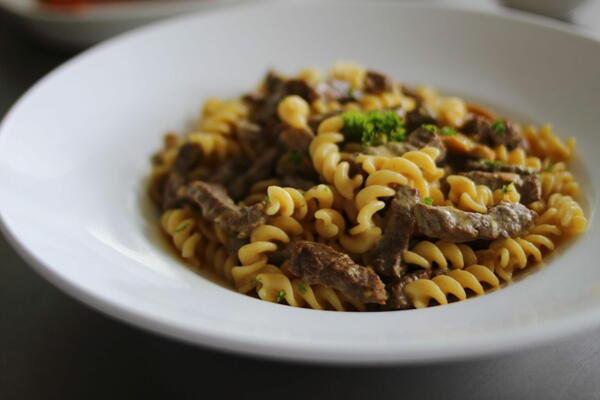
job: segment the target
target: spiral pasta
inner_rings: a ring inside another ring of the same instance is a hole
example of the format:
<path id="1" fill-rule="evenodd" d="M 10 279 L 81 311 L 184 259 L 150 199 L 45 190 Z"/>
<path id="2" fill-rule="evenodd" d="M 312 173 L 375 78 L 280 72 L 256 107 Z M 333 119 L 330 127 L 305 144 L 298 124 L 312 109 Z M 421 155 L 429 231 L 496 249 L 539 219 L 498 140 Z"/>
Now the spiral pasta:
<path id="1" fill-rule="evenodd" d="M 216 133 L 205 133 L 201 132 L 199 133 L 192 133 L 188 135 L 188 141 L 201 147 L 204 155 L 205 159 L 214 162 L 221 162 L 239 154 L 240 148 L 238 144 L 231 139 Z"/>
<path id="2" fill-rule="evenodd" d="M 565 161 L 571 158 L 575 145 L 575 139 L 571 138 L 566 141 L 563 141 L 555 135 L 551 126 L 546 124 L 542 126 L 539 130 L 532 126 L 528 126 L 523 129 L 523 134 L 529 144 L 531 153 L 538 157 L 548 157 L 555 161 Z"/>
<path id="3" fill-rule="evenodd" d="M 458 244 L 440 240 L 434 243 L 430 241 L 425 240 L 418 243 L 409 250 L 403 253 L 403 258 L 405 263 L 415 265 L 424 268 L 431 269 L 435 264 L 442 270 L 448 269 L 448 267 L 461 269 L 469 265 L 477 264 L 477 258 L 475 252 L 470 246 L 463 244 Z"/>
<path id="4" fill-rule="evenodd" d="M 434 148 L 427 147 L 417 151 L 410 151 L 399 157 L 392 157 L 378 156 L 362 154 L 355 159 L 369 175 L 371 181 L 366 184 L 384 181 L 388 183 L 406 184 L 419 190 L 422 197 L 429 197 L 429 182 L 432 182 L 444 175 L 444 171 L 436 166 L 435 160 L 439 154 L 439 150 Z M 394 174 L 381 172 L 379 171 L 390 171 L 396 173 Z"/>
<path id="5" fill-rule="evenodd" d="M 417 87 L 417 93 L 434 113 L 438 116 L 444 125 L 448 125 L 456 127 L 460 127 L 464 124 L 467 114 L 467 105 L 465 101 L 457 97 L 442 97 L 436 90 L 431 87 L 426 86 Z"/>
<path id="6" fill-rule="evenodd" d="M 361 185 L 363 179 L 361 175 L 349 176 L 350 168 L 350 164 L 345 161 L 341 161 L 341 156 L 337 143 L 344 141 L 344 136 L 338 132 L 344 122 L 338 117 L 332 117 L 322 122 L 319 126 L 318 134 L 312 141 L 309 147 L 310 156 L 311 156 L 315 170 L 324 178 L 326 182 L 333 184 L 342 196 L 349 199 L 353 197 L 355 189 Z"/>
<path id="7" fill-rule="evenodd" d="M 450 187 L 448 198 L 456 207 L 462 210 L 482 213 L 486 213 L 488 206 L 492 205 L 494 198 L 492 191 L 489 187 L 482 185 L 475 185 L 475 183 L 467 177 L 458 175 L 449 175 L 446 179 Z"/>
<path id="8" fill-rule="evenodd" d="M 516 148 L 512 150 L 508 150 L 505 145 L 501 145 L 493 149 L 494 158 L 492 157 L 493 160 L 501 162 L 508 164 L 513 165 L 531 168 L 538 171 L 542 168 L 542 160 L 535 156 L 528 156 L 523 148 Z"/>
<path id="9" fill-rule="evenodd" d="M 498 279 L 490 269 L 481 265 L 472 265 L 462 270 L 453 270 L 430 279 L 421 279 L 410 283 L 404 288 L 404 292 L 407 296 L 415 308 L 423 308 L 429 306 L 432 300 L 439 304 L 448 304 L 450 295 L 459 301 L 465 300 L 468 296 L 467 290 L 477 296 L 484 294 L 485 290 L 483 283 L 492 288 L 498 288 L 500 283 Z"/>
<path id="10" fill-rule="evenodd" d="M 235 100 L 207 99 L 194 129 L 184 134 L 167 133 L 160 151 L 153 156 L 149 194 L 161 209 L 160 226 L 180 258 L 192 266 L 215 272 L 239 292 L 265 301 L 318 310 L 357 311 L 419 308 L 463 300 L 510 283 L 519 272 L 541 263 L 568 238 L 584 232 L 588 223 L 578 199 L 580 187 L 568 164 L 574 153 L 575 141 L 559 139 L 549 126 L 525 127 L 474 104 L 425 86 L 410 90 L 385 75 L 350 62 L 337 62 L 327 75 L 312 67 L 289 77 L 270 71 L 255 90 Z"/>
<path id="11" fill-rule="evenodd" d="M 201 117 L 198 126 L 198 131 L 205 133 L 213 133 L 228 136 L 234 134 L 237 124 L 248 115 L 248 110 L 244 103 L 236 100 L 230 101 L 225 101 L 215 98 L 211 98 L 206 101 L 201 113 Z"/>
<path id="12" fill-rule="evenodd" d="M 161 217 L 161 225 L 164 231 L 170 236 L 175 247 L 180 253 L 181 257 L 188 262 L 194 265 L 199 266 L 199 261 L 196 252 L 197 247 L 200 242 L 202 237 L 197 227 L 197 218 L 194 213 L 187 209 L 172 209 L 166 211 Z"/>

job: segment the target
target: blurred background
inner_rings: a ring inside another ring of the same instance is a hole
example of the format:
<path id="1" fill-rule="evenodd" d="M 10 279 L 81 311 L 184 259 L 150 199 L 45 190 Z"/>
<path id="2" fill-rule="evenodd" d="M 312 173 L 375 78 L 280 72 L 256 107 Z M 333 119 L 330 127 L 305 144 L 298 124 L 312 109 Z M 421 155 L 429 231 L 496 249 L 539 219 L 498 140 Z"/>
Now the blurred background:
<path id="1" fill-rule="evenodd" d="M 0 11 L 7 22 L 17 24 L 19 28 L 56 49 L 77 50 L 136 27 L 161 19 L 193 12 L 209 12 L 220 8 L 234 6 L 240 3 L 266 1 L 268 0 L 0 0 Z M 516 9 L 561 20 L 595 33 L 600 36 L 600 2 L 591 0 L 415 0 L 411 2 L 434 3 L 448 3 L 476 8 L 499 10 Z M 269 0 L 271 1 L 301 1 L 303 0 Z M 395 1 L 393 0 L 361 0 L 365 1 Z M 394 0 L 399 2 L 408 0 Z"/>
<path id="2" fill-rule="evenodd" d="M 404 398 L 477 399 L 600 399 L 600 354 L 597 335 L 586 333 L 552 345 L 490 359 L 413 367 L 385 368 L 338 368 L 289 364 L 244 358 L 186 345 L 123 324 L 92 310 L 67 296 L 34 273 L 0 235 L 0 399 L 104 399 L 125 398 L 130 399 L 163 397 L 180 399 L 249 397 L 299 399 L 311 398 L 378 399 Z M 195 12 L 211 13 L 247 2 L 300 1 L 304 0 L 0 0 L 0 118 L 20 95 L 44 75 L 86 47 L 125 31 L 163 18 Z M 517 8 L 566 27 L 600 37 L 600 0 L 419 0 L 424 3 L 445 3 L 500 13 L 513 12 Z M 218 390 L 220 396 L 210 396 Z"/>

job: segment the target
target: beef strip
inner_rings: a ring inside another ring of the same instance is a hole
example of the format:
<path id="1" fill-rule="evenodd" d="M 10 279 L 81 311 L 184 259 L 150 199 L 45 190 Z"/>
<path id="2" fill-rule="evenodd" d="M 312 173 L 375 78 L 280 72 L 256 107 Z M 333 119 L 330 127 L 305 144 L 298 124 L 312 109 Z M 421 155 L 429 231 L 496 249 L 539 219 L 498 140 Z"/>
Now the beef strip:
<path id="1" fill-rule="evenodd" d="M 493 190 L 502 189 L 512 182 L 519 193 L 521 197 L 520 201 L 524 204 L 528 204 L 541 199 L 541 181 L 537 175 L 529 175 L 522 177 L 517 174 L 505 172 L 470 171 L 461 173 L 459 174 L 467 177 L 477 184 L 487 186 Z"/>
<path id="2" fill-rule="evenodd" d="M 492 147 L 496 147 L 500 145 L 505 145 L 509 151 L 518 147 L 525 149 L 527 148 L 526 142 L 524 138 L 515 128 L 510 121 L 503 121 L 505 129 L 500 132 L 496 132 L 491 125 L 494 124 L 487 119 L 480 116 L 474 116 L 464 124 L 461 131 L 477 142 Z"/>
<path id="3" fill-rule="evenodd" d="M 358 100 L 362 97 L 362 93 L 358 90 L 354 90 L 349 82 L 342 80 L 330 79 L 317 85 L 315 90 L 321 99 L 327 102 L 336 101 L 343 104 L 349 102 Z"/>
<path id="4" fill-rule="evenodd" d="M 423 269 L 411 273 L 394 282 L 389 285 L 389 291 L 390 295 L 388 299 L 388 307 L 392 309 L 409 309 L 411 305 L 409 300 L 404 292 L 404 288 L 410 283 L 420 279 L 430 279 L 433 274 L 431 269 Z"/>
<path id="5" fill-rule="evenodd" d="M 277 177 L 279 178 L 281 186 L 289 186 L 305 190 L 316 185 L 319 181 L 319 177 L 313 166 L 308 153 L 304 152 L 293 152 L 282 154 L 277 162 L 275 172 Z"/>
<path id="6" fill-rule="evenodd" d="M 301 79 L 289 79 L 285 85 L 285 89 L 286 95 L 297 95 L 301 97 L 310 103 L 318 98 L 318 94 L 305 80 Z"/>
<path id="7" fill-rule="evenodd" d="M 235 157 L 218 165 L 213 171 L 208 181 L 214 183 L 219 183 L 227 187 L 236 177 L 240 175 L 249 168 L 251 161 L 244 157 Z"/>
<path id="8" fill-rule="evenodd" d="M 199 164 L 203 157 L 202 149 L 197 145 L 193 143 L 184 143 L 179 149 L 171 170 L 164 184 L 162 198 L 162 206 L 163 210 L 173 208 L 177 206 L 179 202 L 178 189 L 187 183 L 187 175 L 193 170 L 195 166 Z"/>
<path id="9" fill-rule="evenodd" d="M 290 269 L 292 273 L 310 284 L 320 284 L 338 290 L 350 298 L 365 303 L 372 303 L 385 304 L 387 297 L 384 284 L 376 273 L 371 269 L 357 264 L 346 254 L 338 251 L 326 245 L 308 241 L 297 241 L 291 247 Z"/>
<path id="10" fill-rule="evenodd" d="M 260 125 L 266 125 L 274 121 L 278 120 L 277 111 L 278 102 L 287 94 L 285 79 L 272 71 L 269 71 L 264 79 L 264 95 L 258 95 L 254 94 L 245 96 L 245 100 L 251 104 L 251 111 L 249 116 L 252 121 L 257 123 Z"/>
<path id="11" fill-rule="evenodd" d="M 237 138 L 245 154 L 252 158 L 256 157 L 263 152 L 266 147 L 275 140 L 270 135 L 271 132 L 261 128 L 258 124 L 242 121 L 239 125 L 237 131 Z"/>
<path id="12" fill-rule="evenodd" d="M 303 129 L 297 128 L 286 128 L 280 133 L 279 138 L 280 143 L 284 145 L 288 149 L 294 151 L 306 151 L 311 141 L 313 140 L 314 136 L 313 132 L 307 128 Z"/>
<path id="13" fill-rule="evenodd" d="M 528 175 L 535 174 L 537 171 L 533 168 L 507 164 L 499 162 L 490 161 L 486 160 L 468 160 L 464 166 L 464 170 L 474 170 L 492 172 L 506 172 L 513 173 L 521 175 Z"/>
<path id="14" fill-rule="evenodd" d="M 393 80 L 387 76 L 383 74 L 373 71 L 369 70 L 366 74 L 364 80 L 364 86 L 365 92 L 377 94 L 385 92 L 389 92 L 393 90 Z"/>
<path id="15" fill-rule="evenodd" d="M 203 217 L 218 224 L 223 227 L 233 232 L 237 233 L 238 238 L 246 238 L 254 228 L 265 223 L 266 219 L 264 212 L 265 203 L 261 202 L 249 207 L 238 207 L 228 195 L 224 187 L 219 184 L 199 181 L 195 181 L 180 189 L 179 193 L 181 197 L 198 205 L 202 212 Z"/>
<path id="16" fill-rule="evenodd" d="M 405 120 L 405 127 L 407 131 L 411 132 L 425 124 L 436 124 L 436 120 L 434 117 L 432 112 L 428 109 L 424 103 L 417 98 L 417 105 L 413 111 L 406 113 Z"/>
<path id="17" fill-rule="evenodd" d="M 414 146 L 419 149 L 426 147 L 433 147 L 437 148 L 441 151 L 438 157 L 438 161 L 443 160 L 445 156 L 446 149 L 439 134 L 432 132 L 421 127 L 419 127 L 411 132 L 408 136 L 408 143 Z"/>
<path id="18" fill-rule="evenodd" d="M 389 277 L 400 277 L 404 271 L 402 267 L 402 253 L 408 249 L 410 237 L 412 234 L 414 222 L 414 217 L 412 209 L 419 200 L 420 196 L 418 191 L 403 184 L 397 188 L 395 197 L 391 201 L 389 208 L 384 218 L 385 224 L 382 237 L 371 251 L 365 255 L 367 265 L 372 266 L 377 273 Z"/>
<path id="19" fill-rule="evenodd" d="M 537 217 L 536 213 L 519 203 L 501 201 L 489 209 L 487 214 L 462 211 L 454 207 L 444 206 L 430 206 L 419 202 L 414 208 L 416 224 L 419 233 L 428 237 L 442 239 L 451 242 L 463 242 L 481 239 L 491 240 L 503 237 L 515 237 L 523 234 L 531 227 Z"/>
<path id="20" fill-rule="evenodd" d="M 254 160 L 252 165 L 244 172 L 231 181 L 228 187 L 229 192 L 232 198 L 237 200 L 243 198 L 247 193 L 250 187 L 257 182 L 268 178 L 273 175 L 273 171 L 275 167 L 279 152 L 278 148 L 273 147 L 268 149 L 262 154 Z"/>
<path id="21" fill-rule="evenodd" d="M 389 156 L 400 156 L 410 151 L 417 150 L 426 147 L 436 147 L 441 151 L 437 161 L 441 161 L 445 158 L 446 148 L 438 134 L 419 127 L 411 132 L 407 137 L 407 141 L 403 142 L 391 142 L 378 146 L 371 146 L 363 148 L 363 152 L 367 154 L 371 154 Z"/>

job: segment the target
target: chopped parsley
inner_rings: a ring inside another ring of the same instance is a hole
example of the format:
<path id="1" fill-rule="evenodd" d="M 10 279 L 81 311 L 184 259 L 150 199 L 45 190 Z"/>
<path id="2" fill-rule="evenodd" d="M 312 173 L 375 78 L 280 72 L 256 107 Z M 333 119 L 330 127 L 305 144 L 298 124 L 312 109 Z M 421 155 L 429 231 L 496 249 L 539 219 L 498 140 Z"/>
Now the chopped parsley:
<path id="1" fill-rule="evenodd" d="M 393 111 L 387 111 L 373 110 L 364 112 L 356 111 L 349 111 L 342 114 L 341 116 L 344 122 L 342 131 L 345 135 L 347 140 L 353 142 L 360 142 L 364 145 L 369 146 L 373 145 L 384 144 L 390 141 L 404 141 L 406 132 L 404 126 L 404 121 L 398 114 Z"/>
<path id="2" fill-rule="evenodd" d="M 433 199 L 430 197 L 426 197 L 422 199 L 422 203 L 426 204 L 427 205 L 432 205 L 433 203 Z"/>
<path id="3" fill-rule="evenodd" d="M 307 291 L 307 289 L 305 285 L 301 284 L 300 283 L 297 287 L 300 292 L 302 293 L 306 293 Z"/>
<path id="4" fill-rule="evenodd" d="M 442 135 L 443 136 L 454 136 L 458 133 L 456 129 L 450 126 L 445 126 L 441 128 L 440 132 Z"/>
<path id="5" fill-rule="evenodd" d="M 543 172 L 549 173 L 550 171 L 551 173 L 554 167 L 554 164 L 552 163 L 551 163 L 545 168 L 544 168 Z"/>
<path id="6" fill-rule="evenodd" d="M 430 124 L 425 124 L 421 126 L 421 128 L 428 132 L 432 133 L 436 133 L 438 132 L 438 128 L 436 125 Z"/>
<path id="7" fill-rule="evenodd" d="M 279 303 L 284 299 L 286 295 L 286 291 L 283 289 L 281 289 L 278 293 L 276 298 L 276 302 Z"/>
<path id="8" fill-rule="evenodd" d="M 492 121 L 491 127 L 495 133 L 495 134 L 499 136 L 503 135 L 506 130 L 506 127 L 505 122 L 500 119 L 496 119 L 493 123 Z"/>
<path id="9" fill-rule="evenodd" d="M 494 168 L 498 167 L 502 165 L 502 162 L 489 160 L 484 160 L 483 163 L 488 166 Z"/>
<path id="10" fill-rule="evenodd" d="M 501 190 L 502 190 L 503 193 L 509 193 L 514 191 L 514 182 L 510 182 L 510 183 L 503 186 Z"/>
<path id="11" fill-rule="evenodd" d="M 187 229 L 190 225 L 189 223 L 182 225 L 177 228 L 176 228 L 175 232 L 178 233 L 183 231 Z"/>
<path id="12" fill-rule="evenodd" d="M 293 151 L 289 153 L 289 157 L 290 161 L 294 164 L 297 165 L 301 163 L 304 157 L 302 153 L 295 151 Z"/>

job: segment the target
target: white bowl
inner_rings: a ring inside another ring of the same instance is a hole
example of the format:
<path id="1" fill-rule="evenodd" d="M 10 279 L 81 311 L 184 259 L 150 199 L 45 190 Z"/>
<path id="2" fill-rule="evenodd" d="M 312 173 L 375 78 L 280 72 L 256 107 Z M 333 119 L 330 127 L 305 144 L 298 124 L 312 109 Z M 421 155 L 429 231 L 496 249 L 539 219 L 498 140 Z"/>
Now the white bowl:
<path id="1" fill-rule="evenodd" d="M 600 169 L 597 96 L 600 91 L 600 43 L 559 28 L 524 19 L 442 7 L 358 2 L 320 4 L 306 0 L 301 4 L 263 4 L 173 20 L 145 28 L 100 45 L 70 61 L 43 79 L 14 106 L 0 127 L 0 212 L 4 231 L 21 254 L 46 278 L 81 301 L 127 322 L 189 342 L 257 356 L 310 361 L 357 363 L 403 363 L 464 358 L 517 350 L 600 324 L 600 275 L 597 246 L 599 223 L 593 214 L 598 202 L 600 175 L 587 173 Z M 184 128 L 207 96 L 235 96 L 253 87 L 270 65 L 291 73 L 307 65 L 329 66 L 337 59 L 355 60 L 411 83 L 428 83 L 495 107 L 508 115 L 527 122 L 552 122 L 560 135 L 577 137 L 579 148 L 573 168 L 582 184 L 583 202 L 590 220 L 588 232 L 560 250 L 543 269 L 499 291 L 459 303 L 422 310 L 377 313 L 327 312 L 281 306 L 240 295 L 191 272 L 169 250 L 156 228 L 156 216 L 147 199 L 143 182 L 149 171 L 149 156 L 159 147 L 164 131 Z"/>

